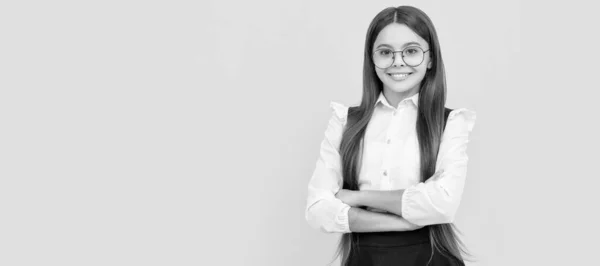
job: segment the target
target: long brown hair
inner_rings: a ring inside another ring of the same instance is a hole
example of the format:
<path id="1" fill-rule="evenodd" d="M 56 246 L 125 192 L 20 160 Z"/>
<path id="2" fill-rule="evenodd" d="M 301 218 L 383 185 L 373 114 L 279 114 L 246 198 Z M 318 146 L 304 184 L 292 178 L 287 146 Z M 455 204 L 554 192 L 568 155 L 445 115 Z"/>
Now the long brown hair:
<path id="1" fill-rule="evenodd" d="M 366 129 L 375 107 L 376 100 L 383 89 L 383 84 L 376 75 L 375 68 L 371 58 L 374 42 L 381 30 L 386 26 L 392 23 L 404 24 L 429 43 L 432 66 L 426 73 L 419 89 L 419 98 L 416 128 L 420 151 L 420 180 L 424 182 L 435 173 L 435 166 L 444 127 L 444 116 L 446 96 L 446 89 L 445 72 L 437 34 L 430 18 L 422 11 L 417 8 L 409 6 L 388 7 L 380 12 L 372 21 L 368 29 L 365 42 L 363 73 L 363 97 L 359 106 L 349 108 L 347 123 L 341 140 L 340 149 L 342 164 L 343 189 L 358 190 L 358 174 L 360 162 L 360 153 Z M 432 247 L 432 254 L 436 251 L 454 261 L 460 265 L 464 265 L 461 251 L 470 256 L 457 234 L 458 229 L 452 223 L 429 225 L 430 238 Z M 357 248 L 355 236 L 351 233 L 342 234 L 335 257 L 341 256 L 341 265 L 346 266 L 351 252 Z"/>

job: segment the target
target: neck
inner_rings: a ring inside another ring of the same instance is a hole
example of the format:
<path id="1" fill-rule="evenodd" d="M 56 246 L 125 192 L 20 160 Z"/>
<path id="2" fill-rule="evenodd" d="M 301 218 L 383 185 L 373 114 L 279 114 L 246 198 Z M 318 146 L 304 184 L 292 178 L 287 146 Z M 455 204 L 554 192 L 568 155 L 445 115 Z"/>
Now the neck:
<path id="1" fill-rule="evenodd" d="M 384 86 L 383 93 L 384 95 L 389 104 L 394 107 L 397 108 L 400 102 L 415 95 L 418 91 L 418 87 L 402 92 L 397 92 L 385 87 Z"/>

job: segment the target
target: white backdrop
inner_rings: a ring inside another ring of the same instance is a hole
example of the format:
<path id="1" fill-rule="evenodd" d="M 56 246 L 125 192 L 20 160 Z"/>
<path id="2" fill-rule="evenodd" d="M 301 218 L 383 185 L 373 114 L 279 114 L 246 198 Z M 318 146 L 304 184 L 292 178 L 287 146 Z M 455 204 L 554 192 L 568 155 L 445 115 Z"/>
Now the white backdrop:
<path id="1" fill-rule="evenodd" d="M 362 59 L 366 30 L 372 18 L 385 7 L 407 4 L 419 7 L 432 18 L 439 35 L 447 73 L 449 107 L 474 109 L 479 116 L 470 141 L 468 179 L 456 222 L 477 261 L 468 265 L 582 265 L 594 256 L 597 218 L 591 205 L 598 181 L 590 166 L 594 167 L 597 129 L 586 128 L 597 120 L 583 117 L 594 113 L 597 84 L 583 80 L 593 75 L 594 40 L 588 40 L 591 8 L 544 3 L 526 6 L 516 1 L 273 1 L 155 1 L 39 2 L 7 1 L 0 4 L 0 265 L 325 265 L 332 256 L 338 237 L 310 229 L 304 219 L 306 187 L 316 162 L 319 146 L 330 114 L 329 101 L 357 105 L 361 95 Z M 566 46 L 568 54 L 556 53 Z"/>

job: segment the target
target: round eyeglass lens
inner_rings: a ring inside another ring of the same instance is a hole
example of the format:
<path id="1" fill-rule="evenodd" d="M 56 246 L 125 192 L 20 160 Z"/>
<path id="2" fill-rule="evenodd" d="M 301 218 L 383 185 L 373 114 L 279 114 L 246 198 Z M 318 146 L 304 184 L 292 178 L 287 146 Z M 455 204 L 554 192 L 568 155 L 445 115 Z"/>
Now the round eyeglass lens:
<path id="1" fill-rule="evenodd" d="M 386 68 L 392 65 L 394 60 L 394 55 L 393 50 L 386 48 L 382 48 L 384 49 L 379 49 L 373 52 L 373 61 L 376 66 L 380 68 Z"/>
<path id="2" fill-rule="evenodd" d="M 418 47 L 408 47 L 402 52 L 404 62 L 409 66 L 417 66 L 421 64 L 424 58 L 424 53 L 422 49 Z"/>

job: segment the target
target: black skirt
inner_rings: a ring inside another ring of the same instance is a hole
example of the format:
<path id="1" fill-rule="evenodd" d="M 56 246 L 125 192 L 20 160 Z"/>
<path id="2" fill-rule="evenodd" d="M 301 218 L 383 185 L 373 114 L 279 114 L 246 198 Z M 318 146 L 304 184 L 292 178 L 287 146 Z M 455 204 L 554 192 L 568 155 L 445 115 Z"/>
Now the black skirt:
<path id="1" fill-rule="evenodd" d="M 348 266 L 427 266 L 465 266 L 463 261 L 458 262 L 444 256 L 437 251 L 432 254 L 432 248 L 429 236 L 429 226 L 424 227 L 413 231 L 393 232 L 352 233 L 352 237 L 356 244 L 349 255 Z"/>

